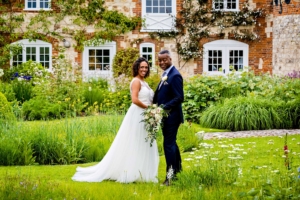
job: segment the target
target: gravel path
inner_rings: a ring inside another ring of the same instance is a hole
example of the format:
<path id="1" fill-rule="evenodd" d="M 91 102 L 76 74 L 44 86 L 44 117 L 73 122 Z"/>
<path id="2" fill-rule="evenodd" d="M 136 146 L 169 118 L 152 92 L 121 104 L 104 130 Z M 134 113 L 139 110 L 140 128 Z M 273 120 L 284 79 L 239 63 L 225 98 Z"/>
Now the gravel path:
<path id="1" fill-rule="evenodd" d="M 300 134 L 300 129 L 274 129 L 270 130 L 258 130 L 246 131 L 226 132 L 221 132 L 207 133 L 203 133 L 199 132 L 196 134 L 200 137 L 203 137 L 204 140 L 212 139 L 229 138 L 238 138 L 253 137 L 257 137 L 276 136 L 285 136 L 287 132 L 289 136 L 290 135 Z"/>

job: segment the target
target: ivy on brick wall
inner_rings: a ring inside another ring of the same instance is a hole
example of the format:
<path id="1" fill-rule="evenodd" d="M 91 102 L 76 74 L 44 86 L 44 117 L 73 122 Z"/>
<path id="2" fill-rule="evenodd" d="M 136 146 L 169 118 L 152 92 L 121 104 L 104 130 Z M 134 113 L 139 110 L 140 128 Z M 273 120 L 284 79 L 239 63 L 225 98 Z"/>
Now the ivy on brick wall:
<path id="1" fill-rule="evenodd" d="M 253 27 L 261 25 L 257 22 L 259 18 L 265 16 L 265 13 L 263 9 L 250 9 L 248 2 L 244 3 L 242 7 L 239 11 L 228 11 L 211 9 L 212 5 L 208 5 L 207 0 L 185 0 L 183 3 L 183 8 L 179 13 L 179 17 L 174 19 L 175 23 L 174 25 L 175 29 L 169 32 L 154 32 L 150 34 L 152 38 L 162 39 L 163 38 L 170 38 L 175 40 L 177 52 L 179 57 L 179 62 L 183 61 L 182 68 L 188 59 L 199 58 L 203 52 L 200 43 L 203 38 L 215 37 L 224 38 L 225 34 L 225 30 L 231 30 L 228 35 L 237 40 L 249 40 L 251 41 L 259 39 L 259 34 L 254 31 Z"/>
<path id="2" fill-rule="evenodd" d="M 13 52 L 17 53 L 20 49 L 16 44 L 15 48 L 11 43 L 20 39 L 26 39 L 33 40 L 40 39 L 46 41 L 50 38 L 54 38 L 60 41 L 65 38 L 73 38 L 77 43 L 72 45 L 79 51 L 82 51 L 88 39 L 90 44 L 108 41 L 112 41 L 115 37 L 127 32 L 133 30 L 141 23 L 141 19 L 138 17 L 128 17 L 121 13 L 120 12 L 108 10 L 105 6 L 103 0 L 90 0 L 86 1 L 80 0 L 58 0 L 52 1 L 52 6 L 50 10 L 45 10 L 37 11 L 33 14 L 29 12 L 23 12 L 25 1 L 15 0 L 0 0 L 0 67 L 8 63 L 8 62 L 11 57 L 11 50 L 15 49 Z M 88 29 L 96 30 L 89 33 Z"/>

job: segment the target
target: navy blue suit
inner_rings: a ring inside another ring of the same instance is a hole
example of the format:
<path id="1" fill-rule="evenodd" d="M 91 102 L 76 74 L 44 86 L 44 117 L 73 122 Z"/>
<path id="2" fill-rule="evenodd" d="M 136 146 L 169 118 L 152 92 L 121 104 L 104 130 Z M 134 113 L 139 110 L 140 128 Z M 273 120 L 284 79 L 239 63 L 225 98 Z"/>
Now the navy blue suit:
<path id="1" fill-rule="evenodd" d="M 167 75 L 168 76 L 167 80 L 162 83 L 161 87 L 158 86 L 155 92 L 153 103 L 160 105 L 164 105 L 165 110 L 169 111 L 168 117 L 163 118 L 162 125 L 162 130 L 164 138 L 164 149 L 167 167 L 167 172 L 171 166 L 175 174 L 182 170 L 180 152 L 178 146 L 176 142 L 176 138 L 178 130 L 180 124 L 184 122 L 182 108 L 181 104 L 184 99 L 183 84 L 183 79 L 181 75 L 178 70 L 173 66 Z"/>

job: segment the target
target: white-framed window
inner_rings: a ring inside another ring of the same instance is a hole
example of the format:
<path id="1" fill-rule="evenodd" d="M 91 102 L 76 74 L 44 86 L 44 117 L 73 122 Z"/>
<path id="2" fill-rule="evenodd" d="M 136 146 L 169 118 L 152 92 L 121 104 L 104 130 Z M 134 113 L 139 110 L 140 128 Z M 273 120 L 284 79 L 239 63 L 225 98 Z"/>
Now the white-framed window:
<path id="1" fill-rule="evenodd" d="M 30 60 L 35 61 L 40 63 L 47 69 L 51 71 L 52 69 L 52 44 L 50 43 L 39 40 L 33 41 L 29 41 L 28 39 L 24 39 L 14 43 L 14 44 L 18 43 L 22 46 L 22 50 L 19 55 L 14 55 L 11 60 L 10 65 L 12 66 L 16 66 Z"/>
<path id="2" fill-rule="evenodd" d="M 100 78 L 105 78 L 112 77 L 112 67 L 113 59 L 116 53 L 116 42 L 112 41 L 114 42 L 108 42 L 102 45 L 96 46 L 86 46 L 84 47 L 83 56 L 83 73 L 84 79 L 102 77 Z"/>
<path id="3" fill-rule="evenodd" d="M 51 0 L 25 0 L 25 10 L 49 10 L 51 6 Z"/>
<path id="4" fill-rule="evenodd" d="M 248 44 L 233 40 L 218 40 L 204 44 L 203 70 L 206 73 L 213 75 L 222 75 L 227 74 L 234 70 L 237 72 L 243 71 L 248 64 L 249 45 Z"/>
<path id="5" fill-rule="evenodd" d="M 238 11 L 239 9 L 239 1 L 237 0 L 213 0 L 213 9 L 217 10 L 232 11 Z"/>
<path id="6" fill-rule="evenodd" d="M 153 67 L 155 64 L 155 45 L 152 43 L 143 43 L 141 44 L 140 45 L 140 55 L 148 60 L 150 67 L 150 69 L 153 69 Z"/>
<path id="7" fill-rule="evenodd" d="M 173 29 L 174 29 L 174 18 L 176 15 L 176 0 L 142 0 L 142 17 L 145 21 L 144 26 L 143 26 L 141 31 L 145 31 L 149 32 L 154 31 L 169 31 Z"/>

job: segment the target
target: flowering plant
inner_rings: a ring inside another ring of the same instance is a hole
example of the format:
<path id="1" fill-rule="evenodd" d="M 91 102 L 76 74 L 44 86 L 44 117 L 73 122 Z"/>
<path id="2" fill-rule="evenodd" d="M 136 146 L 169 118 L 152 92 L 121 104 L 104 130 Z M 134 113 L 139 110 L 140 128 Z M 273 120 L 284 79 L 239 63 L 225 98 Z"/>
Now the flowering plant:
<path id="1" fill-rule="evenodd" d="M 153 141 L 156 140 L 157 134 L 161 126 L 162 117 L 167 116 L 167 114 L 164 110 L 162 105 L 160 106 L 158 106 L 155 104 L 152 105 L 148 106 L 142 114 L 144 117 L 144 119 L 140 122 L 144 122 L 145 124 L 145 128 L 148 133 L 147 137 L 145 138 L 146 142 L 149 140 L 150 140 L 150 146 L 152 146 Z"/>

